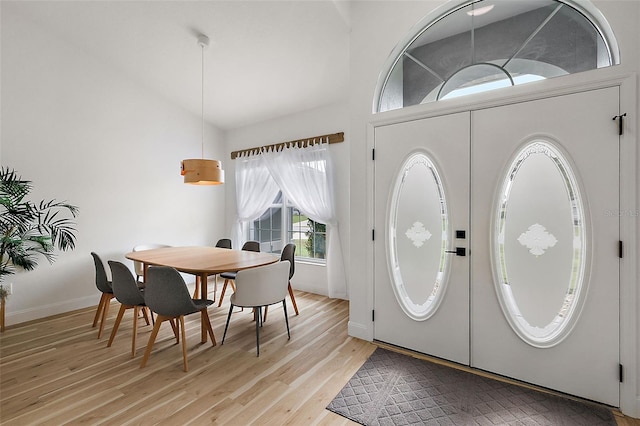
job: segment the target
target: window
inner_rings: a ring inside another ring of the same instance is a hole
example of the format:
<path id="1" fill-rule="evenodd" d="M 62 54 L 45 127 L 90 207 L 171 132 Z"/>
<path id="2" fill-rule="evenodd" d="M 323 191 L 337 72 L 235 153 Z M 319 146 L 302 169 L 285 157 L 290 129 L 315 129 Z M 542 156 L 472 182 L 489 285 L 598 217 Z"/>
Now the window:
<path id="1" fill-rule="evenodd" d="M 604 20 L 599 22 L 599 12 L 580 2 L 569 0 L 462 0 L 449 2 L 457 5 L 433 19 L 429 17 L 425 19 L 417 32 L 410 34 L 395 48 L 382 73 L 376 89 L 374 111 L 379 112 L 466 95 L 609 66 L 620 63 L 614 35 Z"/>
<path id="2" fill-rule="evenodd" d="M 250 223 L 248 239 L 259 241 L 263 252 L 279 254 L 287 243 L 292 242 L 296 245 L 296 257 L 305 260 L 321 263 L 325 263 L 326 255 L 326 225 L 312 220 L 300 212 L 298 208 L 283 196 L 280 191 L 272 204 L 261 217 Z"/>

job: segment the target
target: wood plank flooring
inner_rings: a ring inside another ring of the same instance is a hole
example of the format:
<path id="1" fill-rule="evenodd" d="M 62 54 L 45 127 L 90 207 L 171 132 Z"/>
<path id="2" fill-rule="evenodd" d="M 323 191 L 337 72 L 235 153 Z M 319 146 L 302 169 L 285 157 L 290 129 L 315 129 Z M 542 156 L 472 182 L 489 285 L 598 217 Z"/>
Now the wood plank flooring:
<path id="1" fill-rule="evenodd" d="M 176 344 L 169 323 L 163 324 L 146 368 L 140 369 L 141 358 L 152 328 L 139 321 L 136 356 L 131 359 L 132 311 L 126 312 L 111 349 L 106 346 L 118 308 L 117 302 L 112 305 L 102 339 L 97 339 L 98 329 L 91 326 L 95 309 L 86 309 L 9 328 L 0 335 L 0 423 L 8 425 L 58 425 L 67 424 L 118 425 L 137 424 L 185 425 L 216 424 L 246 425 L 250 424 L 271 425 L 299 424 L 312 425 L 348 425 L 353 423 L 325 409 L 327 405 L 375 349 L 373 344 L 347 336 L 348 302 L 296 291 L 300 316 L 290 315 L 291 340 L 287 340 L 286 328 L 281 306 L 270 306 L 268 321 L 262 327 L 260 357 L 256 357 L 255 327 L 250 310 L 234 312 L 224 345 L 220 345 L 229 304 L 208 309 L 219 345 L 201 344 L 199 314 L 186 317 L 189 372 L 183 372 L 181 346 Z"/>
<path id="2" fill-rule="evenodd" d="M 377 345 L 347 336 L 348 302 L 296 291 L 300 316 L 290 315 L 291 341 L 287 337 L 281 306 L 275 305 L 270 308 L 268 320 L 261 330 L 261 357 L 255 357 L 255 327 L 250 310 L 234 312 L 224 345 L 220 345 L 228 310 L 228 300 L 220 308 L 211 307 L 209 311 L 218 345 L 201 344 L 199 315 L 190 315 L 186 320 L 189 372 L 183 372 L 181 345 L 176 345 L 169 324 L 163 324 L 146 367 L 138 368 L 152 327 L 139 320 L 136 356 L 131 359 L 132 311 L 126 313 L 112 347 L 106 346 L 119 305 L 113 302 L 102 339 L 97 339 L 98 328 L 91 328 L 95 307 L 7 328 L 0 336 L 0 425 L 132 425 L 199 425 L 218 424 L 241 425 L 350 425 L 354 423 L 325 409 L 327 405 L 375 349 Z M 640 422 L 619 415 L 615 418 L 621 426 L 639 426 Z"/>

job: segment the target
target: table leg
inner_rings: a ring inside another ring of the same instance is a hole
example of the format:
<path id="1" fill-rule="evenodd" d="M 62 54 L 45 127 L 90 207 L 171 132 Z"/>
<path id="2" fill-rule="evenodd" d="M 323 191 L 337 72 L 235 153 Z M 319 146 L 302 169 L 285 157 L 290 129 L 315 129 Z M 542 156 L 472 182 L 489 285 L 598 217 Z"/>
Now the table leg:
<path id="1" fill-rule="evenodd" d="M 208 298 L 208 294 L 207 283 L 208 278 L 206 273 L 203 273 L 199 276 L 200 280 L 200 284 L 201 296 L 200 296 L 203 300 Z M 207 333 L 207 329 L 206 331 L 205 325 L 204 312 L 201 315 L 201 342 L 206 343 L 208 338 Z"/>

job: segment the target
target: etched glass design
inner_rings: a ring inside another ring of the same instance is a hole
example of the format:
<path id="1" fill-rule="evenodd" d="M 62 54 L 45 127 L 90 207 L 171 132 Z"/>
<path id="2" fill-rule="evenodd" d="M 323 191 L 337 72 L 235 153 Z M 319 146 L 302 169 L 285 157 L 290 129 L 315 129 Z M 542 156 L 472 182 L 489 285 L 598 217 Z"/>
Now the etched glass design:
<path id="1" fill-rule="evenodd" d="M 447 207 L 444 188 L 439 174 L 434 164 L 425 152 L 413 152 L 404 162 L 399 170 L 391 197 L 387 229 L 388 259 L 392 287 L 399 304 L 405 313 L 411 318 L 418 321 L 426 320 L 436 311 L 445 291 L 448 263 L 448 257 L 445 252 L 447 245 L 449 231 Z"/>
<path id="2" fill-rule="evenodd" d="M 522 148 L 516 155 L 505 176 L 499 196 L 493 231 L 494 235 L 493 265 L 498 279 L 496 283 L 500 302 L 505 316 L 516 333 L 526 342 L 537 347 L 549 347 L 558 343 L 567 336 L 576 320 L 583 299 L 587 241 L 584 211 L 577 180 L 566 158 L 552 142 L 544 140 L 534 140 Z"/>

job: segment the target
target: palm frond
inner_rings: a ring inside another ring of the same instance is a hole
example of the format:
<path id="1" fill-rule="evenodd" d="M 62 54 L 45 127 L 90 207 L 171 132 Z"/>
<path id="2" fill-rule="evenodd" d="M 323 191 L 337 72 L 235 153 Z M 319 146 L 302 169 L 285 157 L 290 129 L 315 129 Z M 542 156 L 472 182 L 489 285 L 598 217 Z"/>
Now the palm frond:
<path id="1" fill-rule="evenodd" d="M 56 257 L 54 251 L 56 247 L 62 251 L 73 250 L 75 246 L 77 230 L 73 219 L 77 217 L 79 210 L 76 206 L 64 201 L 51 200 L 47 201 L 43 200 L 36 204 L 25 199 L 32 189 L 32 183 L 21 178 L 15 171 L 3 166 L 0 170 L 0 282 L 4 276 L 15 273 L 17 268 L 32 270 L 38 265 L 37 261 L 40 255 L 52 264 Z"/>

